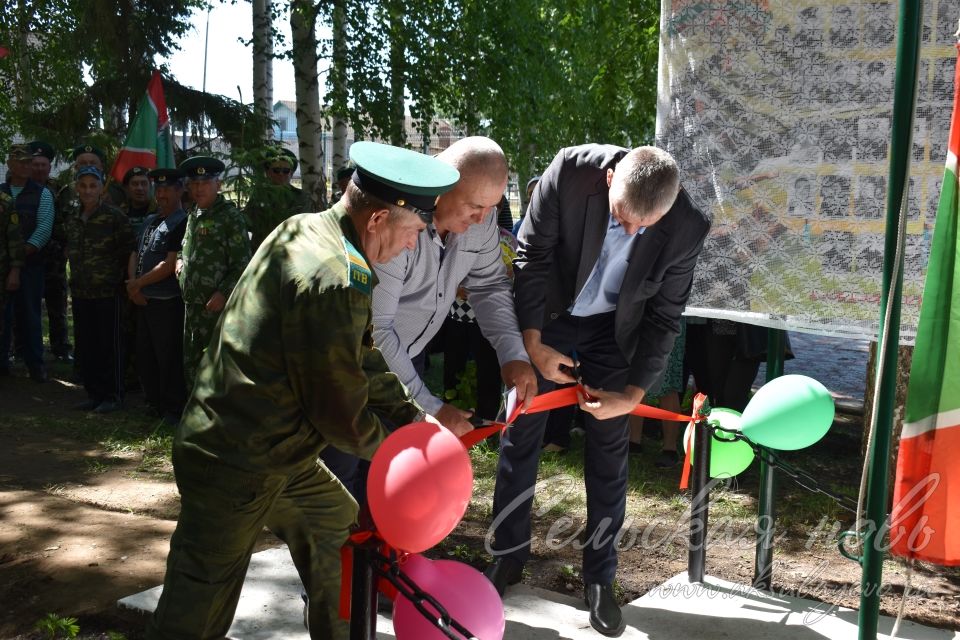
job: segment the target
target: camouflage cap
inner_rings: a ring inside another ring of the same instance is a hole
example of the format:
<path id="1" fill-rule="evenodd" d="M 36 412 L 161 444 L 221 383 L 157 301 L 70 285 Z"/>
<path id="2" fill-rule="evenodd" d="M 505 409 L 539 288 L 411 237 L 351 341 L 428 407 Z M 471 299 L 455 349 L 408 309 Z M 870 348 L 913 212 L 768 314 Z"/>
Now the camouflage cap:
<path id="1" fill-rule="evenodd" d="M 127 170 L 123 177 L 122 182 L 123 186 L 127 186 L 131 179 L 137 176 L 148 176 L 149 169 L 145 167 L 139 166 L 134 166 Z"/>
<path id="2" fill-rule="evenodd" d="M 70 157 L 70 161 L 75 161 L 80 154 L 89 153 L 96 155 L 103 164 L 107 161 L 104 153 L 101 149 L 89 144 L 82 144 L 71 150 Z"/>
<path id="3" fill-rule="evenodd" d="M 426 223 L 432 222 L 432 212 L 435 208 L 436 197 L 450 190 L 459 180 L 460 174 L 456 169 L 440 160 L 415 151 L 367 141 L 353 143 L 350 149 L 350 159 L 357 166 L 351 180 L 360 190 L 394 205 L 406 208 L 416 213 Z"/>
<path id="4" fill-rule="evenodd" d="M 208 156 L 194 156 L 183 161 L 178 167 L 185 175 L 189 180 L 205 180 L 219 178 L 220 174 L 225 170 L 225 165 L 221 160 Z"/>
<path id="5" fill-rule="evenodd" d="M 38 140 L 30 142 L 28 146 L 33 156 L 41 156 L 46 158 L 52 162 L 56 156 L 56 152 L 52 145 L 44 141 Z"/>
<path id="6" fill-rule="evenodd" d="M 7 160 L 14 160 L 18 161 L 29 160 L 32 158 L 32 154 L 27 145 L 23 144 L 14 144 L 9 147 L 7 155 Z"/>
<path id="7" fill-rule="evenodd" d="M 160 168 L 149 171 L 148 177 L 151 178 L 156 186 L 182 186 L 185 175 L 181 170 L 174 168 Z"/>
<path id="8" fill-rule="evenodd" d="M 278 161 L 287 162 L 291 167 L 291 172 L 295 172 L 298 166 L 298 160 L 296 155 L 291 151 L 285 148 L 277 147 L 270 147 L 267 151 L 266 159 L 263 164 L 264 169 L 269 168 L 271 164 Z"/>

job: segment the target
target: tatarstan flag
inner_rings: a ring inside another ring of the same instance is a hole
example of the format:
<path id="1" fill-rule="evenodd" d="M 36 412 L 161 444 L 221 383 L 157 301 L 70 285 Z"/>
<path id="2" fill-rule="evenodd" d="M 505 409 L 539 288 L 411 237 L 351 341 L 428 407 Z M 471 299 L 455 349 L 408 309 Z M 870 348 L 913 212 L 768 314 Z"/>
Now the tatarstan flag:
<path id="1" fill-rule="evenodd" d="M 154 70 L 145 95 L 140 102 L 135 119 L 125 142 L 113 166 L 111 177 L 117 182 L 121 182 L 126 172 L 135 165 L 150 168 L 172 168 L 176 166 L 165 100 L 159 71 Z"/>
<path id="2" fill-rule="evenodd" d="M 945 173 L 937 213 L 910 375 L 902 436 L 899 449 L 890 535 L 892 554 L 948 566 L 960 565 L 960 260 L 958 240 L 958 157 L 960 153 L 960 68 L 955 70 L 954 100 Z"/>

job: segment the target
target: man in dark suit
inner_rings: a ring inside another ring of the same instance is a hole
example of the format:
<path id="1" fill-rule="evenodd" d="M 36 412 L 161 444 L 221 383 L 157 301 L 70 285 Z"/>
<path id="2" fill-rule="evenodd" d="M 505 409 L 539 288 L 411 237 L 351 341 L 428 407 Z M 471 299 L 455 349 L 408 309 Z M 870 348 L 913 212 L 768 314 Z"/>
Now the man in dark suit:
<path id="1" fill-rule="evenodd" d="M 586 145 L 562 150 L 542 176 L 519 234 L 519 250 L 515 265 L 515 296 L 517 313 L 526 349 L 539 374 L 539 393 L 576 381 L 571 374 L 575 351 L 584 382 L 580 405 L 586 413 L 585 481 L 587 498 L 586 544 L 583 550 L 583 578 L 591 625 L 603 635 L 620 636 L 625 626 L 612 589 L 617 563 L 615 537 L 624 522 L 628 465 L 628 415 L 663 371 L 679 329 L 679 319 L 690 292 L 695 265 L 711 223 L 680 187 L 678 167 L 670 154 L 651 146 L 631 150 L 607 145 Z M 494 497 L 495 561 L 486 573 L 500 593 L 519 580 L 531 546 L 530 515 L 546 412 L 523 417 L 503 436 Z"/>

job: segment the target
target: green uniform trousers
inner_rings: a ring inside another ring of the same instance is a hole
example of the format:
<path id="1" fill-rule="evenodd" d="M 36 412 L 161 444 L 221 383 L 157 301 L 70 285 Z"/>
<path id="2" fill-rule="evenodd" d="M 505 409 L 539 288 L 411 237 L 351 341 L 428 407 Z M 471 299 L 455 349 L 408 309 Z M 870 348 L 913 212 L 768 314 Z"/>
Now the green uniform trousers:
<path id="1" fill-rule="evenodd" d="M 260 475 L 236 469 L 187 451 L 174 450 L 174 467 L 181 498 L 181 513 L 172 539 L 162 594 L 146 635 L 150 640 L 224 638 L 232 622 L 255 541 L 265 525 L 287 545 L 309 598 L 308 618 L 311 638 L 329 640 L 346 639 L 349 635 L 349 623 L 338 618 L 340 579 L 340 551 L 357 516 L 357 504 L 338 480 L 319 462 L 290 475 Z"/>
<path id="2" fill-rule="evenodd" d="M 186 388 L 189 395 L 193 387 L 202 357 L 209 344 L 219 318 L 222 312 L 210 313 L 205 308 L 205 304 L 187 303 L 185 307 L 183 352 Z"/>

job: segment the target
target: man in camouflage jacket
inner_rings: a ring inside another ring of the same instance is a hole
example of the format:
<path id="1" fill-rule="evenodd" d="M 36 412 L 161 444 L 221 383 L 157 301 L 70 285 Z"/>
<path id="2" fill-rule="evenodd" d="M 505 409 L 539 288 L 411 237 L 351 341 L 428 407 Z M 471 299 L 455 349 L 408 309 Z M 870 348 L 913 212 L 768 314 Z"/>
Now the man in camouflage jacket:
<path id="1" fill-rule="evenodd" d="M 340 482 L 318 460 L 318 454 L 328 443 L 368 459 L 386 434 L 380 416 L 403 425 L 423 416 L 372 342 L 371 294 L 377 280 L 369 264 L 382 263 L 414 245 L 437 194 L 450 188 L 459 173 L 439 161 L 409 150 L 364 142 L 354 144 L 376 158 L 393 159 L 375 175 L 392 168 L 393 188 L 388 190 L 370 173 L 363 186 L 353 185 L 344 200 L 326 212 L 297 215 L 282 223 L 266 240 L 238 282 L 203 359 L 173 445 L 173 462 L 182 505 L 172 541 L 163 591 L 147 634 L 148 639 L 223 638 L 230 627 L 254 544 L 265 525 L 287 544 L 308 596 L 307 620 L 312 639 L 335 640 L 348 638 L 348 624 L 339 618 L 340 550 L 359 507 Z"/>
<path id="2" fill-rule="evenodd" d="M 25 259 L 23 240 L 20 233 L 18 217 L 13 205 L 13 200 L 7 194 L 0 192 L 0 332 L 3 332 L 4 312 L 7 292 L 16 291 L 19 287 L 19 273 Z M 0 362 L 0 371 L 9 369 L 2 368 L 5 362 Z"/>

